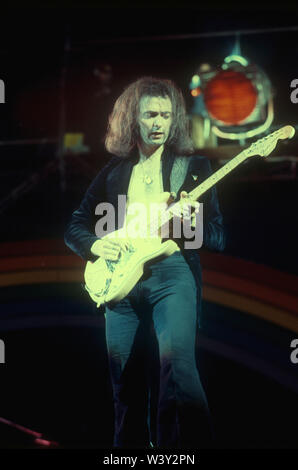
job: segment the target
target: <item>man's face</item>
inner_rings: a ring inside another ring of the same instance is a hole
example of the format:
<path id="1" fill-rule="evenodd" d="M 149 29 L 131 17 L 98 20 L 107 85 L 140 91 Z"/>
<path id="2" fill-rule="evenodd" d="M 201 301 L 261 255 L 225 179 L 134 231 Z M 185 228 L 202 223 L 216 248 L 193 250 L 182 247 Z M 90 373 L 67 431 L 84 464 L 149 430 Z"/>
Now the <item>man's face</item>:
<path id="1" fill-rule="evenodd" d="M 147 148 L 156 148 L 165 143 L 169 135 L 172 119 L 172 104 L 169 97 L 153 97 L 145 95 L 141 98 L 140 103 L 139 115 L 138 119 L 141 141 L 140 143 Z"/>

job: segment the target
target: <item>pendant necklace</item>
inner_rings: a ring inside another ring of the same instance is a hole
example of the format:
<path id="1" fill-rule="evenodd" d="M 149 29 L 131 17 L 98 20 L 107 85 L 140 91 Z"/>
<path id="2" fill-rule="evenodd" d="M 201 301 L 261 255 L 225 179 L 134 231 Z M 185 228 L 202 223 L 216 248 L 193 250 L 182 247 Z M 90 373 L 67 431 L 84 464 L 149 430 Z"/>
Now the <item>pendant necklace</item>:
<path id="1" fill-rule="evenodd" d="M 148 185 L 149 185 L 153 182 L 153 178 L 147 173 L 145 173 L 144 168 L 144 161 L 142 161 L 142 166 L 143 178 L 143 182 L 147 184 Z"/>

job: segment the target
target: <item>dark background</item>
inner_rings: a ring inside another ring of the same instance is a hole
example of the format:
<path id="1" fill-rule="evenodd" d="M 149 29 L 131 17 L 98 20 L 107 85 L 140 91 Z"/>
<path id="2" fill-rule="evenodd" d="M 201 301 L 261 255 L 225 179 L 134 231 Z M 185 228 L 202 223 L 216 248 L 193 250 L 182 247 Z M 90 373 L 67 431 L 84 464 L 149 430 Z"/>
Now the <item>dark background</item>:
<path id="1" fill-rule="evenodd" d="M 155 2 L 141 6 L 110 3 L 84 6 L 74 3 L 61 5 L 47 4 L 42 9 L 30 4 L 2 10 L 0 34 L 0 77 L 6 85 L 6 103 L 0 105 L 0 188 L 1 242 L 47 239 L 63 239 L 65 225 L 93 178 L 109 157 L 102 144 L 107 121 L 114 102 L 125 86 L 145 74 L 174 80 L 184 93 L 188 112 L 193 104 L 188 85 L 199 64 L 206 61 L 218 67 L 234 46 L 236 31 L 240 31 L 242 54 L 261 67 L 271 80 L 274 92 L 275 115 L 274 126 L 296 125 L 298 106 L 290 102 L 290 82 L 298 76 L 298 19 L 296 6 L 287 3 L 277 6 L 248 5 L 183 3 L 183 8 L 174 3 L 168 6 Z M 47 322 L 34 324 L 29 303 L 22 314 L 28 326 L 19 327 L 19 318 L 15 310 L 7 323 L 11 299 L 23 301 L 27 294 L 26 287 L 3 288 L 1 337 L 7 346 L 6 365 L 0 365 L 2 399 L 0 416 L 39 430 L 65 446 L 110 447 L 112 436 L 112 406 L 103 325 L 73 327 L 49 326 Z M 297 275 L 297 173 L 289 177 L 289 163 L 270 164 L 258 159 L 252 159 L 218 184 L 218 193 L 228 235 L 226 254 Z M 205 351 L 201 353 L 202 376 L 205 381 L 219 434 L 219 446 L 230 448 L 297 447 L 297 392 L 281 386 L 272 380 L 238 364 Z M 69 315 L 90 313 L 90 306 L 79 289 L 49 286 L 53 300 L 52 313 L 62 310 Z M 90 151 L 79 159 L 69 155 L 64 157 L 64 171 L 59 166 L 59 139 L 64 132 L 83 132 Z M 109 94 L 97 96 L 100 86 L 92 70 L 107 63 L 112 71 Z M 26 446 L 20 433 L 2 426 L 2 447 Z M 297 137 L 290 142 L 281 143 L 275 155 L 297 157 Z M 38 287 L 28 295 L 34 301 L 45 287 Z M 281 330 L 280 335 L 288 340 L 296 334 Z M 219 166 L 218 159 L 212 158 L 213 170 Z M 269 31 L 273 28 L 288 28 L 288 31 Z M 271 327 L 262 325 L 267 335 Z M 204 309 L 213 311 L 207 302 Z M 55 166 L 48 170 L 51 161 Z"/>

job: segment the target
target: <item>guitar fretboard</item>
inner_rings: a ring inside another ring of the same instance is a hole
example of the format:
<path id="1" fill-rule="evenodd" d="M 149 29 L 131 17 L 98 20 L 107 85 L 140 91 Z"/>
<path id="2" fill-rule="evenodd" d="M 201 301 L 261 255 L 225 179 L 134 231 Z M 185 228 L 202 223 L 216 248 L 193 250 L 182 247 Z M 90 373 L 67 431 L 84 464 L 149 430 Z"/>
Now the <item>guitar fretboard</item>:
<path id="1" fill-rule="evenodd" d="M 190 197 L 194 200 L 196 200 L 203 194 L 234 169 L 240 164 L 247 159 L 246 151 L 244 150 L 218 170 L 210 176 L 202 183 L 196 188 L 189 193 Z M 171 206 L 170 210 L 167 210 L 163 215 L 161 219 L 159 218 L 153 219 L 150 224 L 150 233 L 152 234 L 157 233 L 160 227 L 171 220 L 176 209 L 178 212 L 178 207 L 180 204 L 179 200 L 178 202 Z"/>
<path id="2" fill-rule="evenodd" d="M 196 200 L 209 189 L 230 172 L 240 164 L 247 158 L 244 150 L 241 153 L 225 164 L 222 168 L 218 170 L 210 176 L 202 183 L 196 188 L 189 193 L 192 198 Z"/>

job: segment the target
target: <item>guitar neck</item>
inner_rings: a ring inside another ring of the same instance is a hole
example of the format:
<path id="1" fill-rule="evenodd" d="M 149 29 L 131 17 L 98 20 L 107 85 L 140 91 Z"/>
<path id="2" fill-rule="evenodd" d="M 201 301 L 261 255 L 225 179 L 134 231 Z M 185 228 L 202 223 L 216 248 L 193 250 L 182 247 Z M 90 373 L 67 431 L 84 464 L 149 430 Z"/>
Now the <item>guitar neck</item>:
<path id="1" fill-rule="evenodd" d="M 296 132 L 293 126 L 287 125 L 278 130 L 250 145 L 250 147 L 244 150 L 226 164 L 220 169 L 207 178 L 206 180 L 188 194 L 192 200 L 196 200 L 225 176 L 250 156 L 256 155 L 263 156 L 268 156 L 276 146 L 278 140 L 283 139 L 292 138 Z M 161 223 L 166 223 L 173 217 L 173 213 L 180 210 L 178 209 L 181 208 L 180 200 L 173 205 L 169 207 L 165 213 Z M 155 219 L 150 226 L 153 232 L 160 228 L 161 224 Z"/>
<path id="2" fill-rule="evenodd" d="M 219 181 L 234 169 L 240 164 L 248 158 L 244 150 L 239 154 L 210 176 L 202 183 L 196 188 L 189 193 L 192 199 L 196 200 Z"/>
<path id="3" fill-rule="evenodd" d="M 202 183 L 197 187 L 189 193 L 190 197 L 194 200 L 196 200 L 209 189 L 234 169 L 240 164 L 248 158 L 245 150 L 239 154 L 210 176 Z M 153 234 L 164 224 L 170 221 L 173 217 L 173 213 L 175 209 L 180 203 L 179 201 L 172 206 L 172 210 L 168 210 L 163 214 L 162 221 L 158 218 L 154 219 L 153 220 L 150 225 L 150 233 Z"/>

